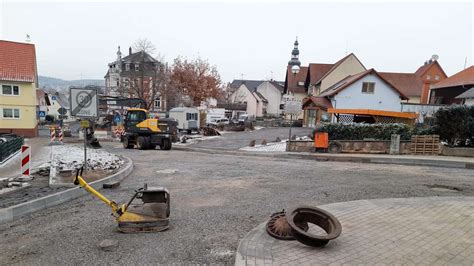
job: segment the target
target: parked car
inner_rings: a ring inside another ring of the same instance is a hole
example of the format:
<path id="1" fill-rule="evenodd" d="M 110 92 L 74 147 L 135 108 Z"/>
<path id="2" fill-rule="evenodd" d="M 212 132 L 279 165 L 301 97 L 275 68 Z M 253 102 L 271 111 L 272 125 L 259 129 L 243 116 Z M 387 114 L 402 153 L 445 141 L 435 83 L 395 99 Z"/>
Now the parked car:
<path id="1" fill-rule="evenodd" d="M 229 119 L 225 118 L 220 118 L 222 119 L 218 119 L 212 120 L 209 124 L 208 122 L 208 126 L 226 125 L 228 125 L 230 123 Z"/>

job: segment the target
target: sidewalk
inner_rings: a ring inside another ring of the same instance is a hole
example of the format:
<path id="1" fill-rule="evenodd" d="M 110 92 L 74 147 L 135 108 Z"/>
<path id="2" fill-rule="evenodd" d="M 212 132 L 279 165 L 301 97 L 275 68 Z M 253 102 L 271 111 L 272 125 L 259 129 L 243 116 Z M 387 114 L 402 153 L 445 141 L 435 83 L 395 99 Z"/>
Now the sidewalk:
<path id="1" fill-rule="evenodd" d="M 428 197 L 424 198 L 386 199 L 363 200 L 330 204 L 319 207 L 332 213 L 342 223 L 342 234 L 336 239 L 331 241 L 323 248 L 314 248 L 303 245 L 296 241 L 282 241 L 271 237 L 266 232 L 264 222 L 252 230 L 240 241 L 236 256 L 235 265 L 279 265 L 283 264 L 298 265 L 359 264 L 365 265 L 369 264 L 450 265 L 472 265 L 474 261 L 473 245 L 474 233 L 474 197 Z"/>
<path id="2" fill-rule="evenodd" d="M 297 159 L 324 161 L 334 161 L 347 162 L 368 163 L 391 164 L 426 166 L 442 167 L 455 168 L 474 169 L 474 158 L 468 157 L 435 156 L 403 155 L 370 154 L 340 154 L 318 153 L 278 152 L 264 151 L 266 152 L 251 152 L 239 150 L 224 150 L 176 146 L 172 148 L 178 150 L 216 154 L 220 154 L 242 156 L 252 156 L 278 158 Z"/>

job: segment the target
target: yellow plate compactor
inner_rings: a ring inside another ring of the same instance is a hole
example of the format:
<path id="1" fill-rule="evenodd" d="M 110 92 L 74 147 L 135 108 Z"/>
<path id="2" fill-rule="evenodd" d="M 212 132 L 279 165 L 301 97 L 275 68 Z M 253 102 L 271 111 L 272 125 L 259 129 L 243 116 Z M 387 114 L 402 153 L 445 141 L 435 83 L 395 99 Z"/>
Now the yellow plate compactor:
<path id="1" fill-rule="evenodd" d="M 170 204 L 170 195 L 167 189 L 162 187 L 148 187 L 146 183 L 144 187 L 137 189 L 131 199 L 125 204 L 120 205 L 108 199 L 89 185 L 82 177 L 83 168 L 77 170 L 74 184 L 82 187 L 95 196 L 107 204 L 112 208 L 112 214 L 116 219 L 118 223 L 118 230 L 124 233 L 147 232 L 156 232 L 163 231 L 169 228 Z M 141 198 L 141 202 L 137 201 Z"/>

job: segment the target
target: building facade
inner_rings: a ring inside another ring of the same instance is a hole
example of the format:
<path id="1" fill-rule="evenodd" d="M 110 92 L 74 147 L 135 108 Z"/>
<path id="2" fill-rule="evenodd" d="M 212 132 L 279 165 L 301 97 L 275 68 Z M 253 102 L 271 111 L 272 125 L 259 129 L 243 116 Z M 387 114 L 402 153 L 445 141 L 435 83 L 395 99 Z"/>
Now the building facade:
<path id="1" fill-rule="evenodd" d="M 35 137 L 38 135 L 37 124 L 37 104 L 36 91 L 38 87 L 38 81 L 36 61 L 36 53 L 34 44 L 15 42 L 0 40 L 0 133 L 12 133 L 29 137 Z"/>
<path id="2" fill-rule="evenodd" d="M 162 78 L 161 74 L 165 72 L 165 66 L 160 62 L 144 51 L 141 51 L 133 53 L 130 46 L 128 56 L 123 57 L 119 46 L 116 54 L 117 54 L 116 60 L 108 64 L 108 70 L 105 76 L 105 92 L 107 96 L 122 97 L 136 97 L 144 99 L 149 102 L 153 102 L 150 108 L 156 111 L 166 111 L 166 102 L 163 96 L 159 95 L 153 87 L 158 81 L 158 79 Z"/>

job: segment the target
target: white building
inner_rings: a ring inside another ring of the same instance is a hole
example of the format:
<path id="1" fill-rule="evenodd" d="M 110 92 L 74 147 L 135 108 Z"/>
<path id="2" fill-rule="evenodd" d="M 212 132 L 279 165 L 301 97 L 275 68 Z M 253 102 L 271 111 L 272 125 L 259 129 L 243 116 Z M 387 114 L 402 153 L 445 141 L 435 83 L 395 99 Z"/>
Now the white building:
<path id="1" fill-rule="evenodd" d="M 400 100 L 407 100 L 408 98 L 399 90 L 384 79 L 373 69 L 368 70 L 355 75 L 351 75 L 330 87 L 319 96 L 322 97 L 326 97 L 331 103 L 333 109 L 338 110 L 342 109 L 361 110 L 371 110 L 397 112 L 401 112 L 401 105 Z"/>
<path id="2" fill-rule="evenodd" d="M 238 80 L 234 80 L 230 86 L 236 89 L 229 98 L 232 104 L 246 104 L 246 113 L 254 117 L 271 116 L 277 116 L 281 114 L 281 110 L 280 108 L 284 87 L 275 81 Z"/>

